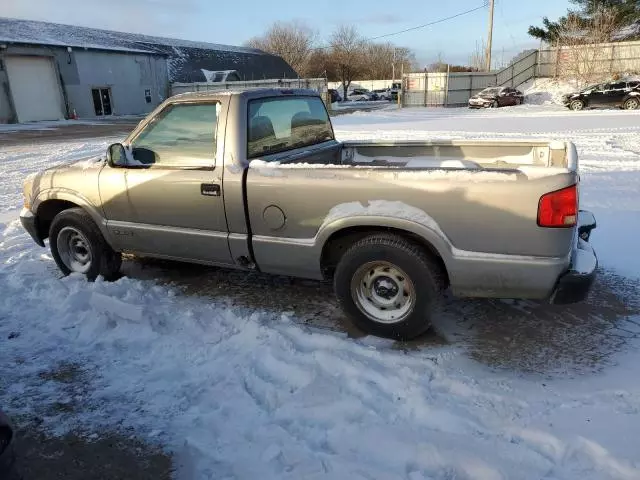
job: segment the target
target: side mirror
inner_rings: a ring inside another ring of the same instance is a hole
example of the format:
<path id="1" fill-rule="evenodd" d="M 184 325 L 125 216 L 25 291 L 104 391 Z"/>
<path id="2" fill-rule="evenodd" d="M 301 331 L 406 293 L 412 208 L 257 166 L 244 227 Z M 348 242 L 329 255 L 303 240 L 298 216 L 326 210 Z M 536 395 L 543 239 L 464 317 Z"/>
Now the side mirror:
<path id="1" fill-rule="evenodd" d="M 109 146 L 107 150 L 107 163 L 112 167 L 122 167 L 127 165 L 127 158 L 125 148 L 121 143 L 116 143 Z"/>

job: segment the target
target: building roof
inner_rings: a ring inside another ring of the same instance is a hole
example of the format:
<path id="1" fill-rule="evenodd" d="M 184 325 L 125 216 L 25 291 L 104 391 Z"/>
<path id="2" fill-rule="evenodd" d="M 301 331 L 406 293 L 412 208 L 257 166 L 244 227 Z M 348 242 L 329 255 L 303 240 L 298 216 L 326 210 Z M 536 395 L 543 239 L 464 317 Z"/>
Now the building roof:
<path id="1" fill-rule="evenodd" d="M 247 80 L 265 78 L 297 78 L 296 72 L 280 57 L 268 54 L 260 50 L 249 48 L 121 32 L 35 21 L 6 18 L 0 17 L 0 43 L 10 43 L 64 47 L 162 55 L 168 58 L 170 81 L 187 83 L 207 81 L 202 70 L 236 70 L 240 77 Z"/>

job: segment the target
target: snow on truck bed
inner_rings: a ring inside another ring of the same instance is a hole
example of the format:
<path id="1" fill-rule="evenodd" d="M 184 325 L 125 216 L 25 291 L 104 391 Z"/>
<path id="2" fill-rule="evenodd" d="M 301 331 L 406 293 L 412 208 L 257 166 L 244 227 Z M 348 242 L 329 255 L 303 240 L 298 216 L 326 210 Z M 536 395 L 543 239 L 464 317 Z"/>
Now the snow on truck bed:
<path id="1" fill-rule="evenodd" d="M 304 328 L 289 313 L 227 306 L 226 301 L 187 295 L 155 282 L 124 278 L 114 283 L 87 283 L 80 277 L 60 278 L 48 251 L 35 246 L 15 219 L 21 204 L 21 179 L 31 172 L 64 160 L 103 152 L 110 139 L 73 143 L 0 147 L 0 406 L 12 415 L 40 413 L 42 405 L 63 405 L 58 410 L 48 409 L 42 424 L 57 434 L 73 428 L 99 434 L 103 429 L 131 427 L 136 434 L 174 451 L 180 479 L 487 479 L 640 479 L 640 461 L 636 440 L 640 427 L 640 355 L 637 348 L 619 355 L 616 365 L 574 378 L 559 374 L 547 377 L 513 371 L 496 371 L 470 358 L 462 345 L 396 350 L 391 342 L 370 338 L 352 339 L 340 334 Z M 397 138 L 501 138 L 505 133 L 576 141 L 581 158 L 583 207 L 593 210 L 599 224 L 591 239 L 603 268 L 631 277 L 640 277 L 640 256 L 633 253 L 640 229 L 640 115 L 626 112 L 582 112 L 569 115 L 549 107 L 484 111 L 421 109 L 348 115 L 335 120 L 340 139 Z M 39 374 L 57 368 L 61 363 L 82 365 L 87 386 L 73 387 Z M 65 414 L 65 405 L 75 405 L 74 414 Z"/>

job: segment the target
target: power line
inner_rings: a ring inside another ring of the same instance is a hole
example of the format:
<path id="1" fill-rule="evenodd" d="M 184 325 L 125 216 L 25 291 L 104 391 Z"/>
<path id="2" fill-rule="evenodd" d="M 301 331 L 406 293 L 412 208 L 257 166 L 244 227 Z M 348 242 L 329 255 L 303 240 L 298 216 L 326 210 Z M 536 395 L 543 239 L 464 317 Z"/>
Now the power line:
<path id="1" fill-rule="evenodd" d="M 420 25 L 406 29 L 382 35 L 368 38 L 365 38 L 364 41 L 371 41 L 379 39 L 397 35 L 408 32 L 428 27 L 437 24 L 441 23 L 466 15 L 485 8 L 488 6 L 488 2 L 486 0 L 482 5 L 453 15 Z M 331 45 L 326 45 L 324 46 L 314 47 L 309 50 L 322 50 L 331 48 Z"/>
<path id="2" fill-rule="evenodd" d="M 414 27 L 399 31 L 374 37 L 368 38 L 369 41 L 375 40 L 388 37 L 420 29 L 450 20 L 466 15 L 485 8 L 489 5 L 486 1 L 482 5 L 466 11 L 447 17 L 434 21 Z"/>

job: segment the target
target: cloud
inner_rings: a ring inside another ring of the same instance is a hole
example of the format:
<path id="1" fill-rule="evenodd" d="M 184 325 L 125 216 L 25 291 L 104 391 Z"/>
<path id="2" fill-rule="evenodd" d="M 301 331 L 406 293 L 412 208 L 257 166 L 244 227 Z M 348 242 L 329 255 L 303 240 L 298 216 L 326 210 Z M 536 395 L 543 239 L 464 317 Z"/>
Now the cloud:
<path id="1" fill-rule="evenodd" d="M 369 15 L 366 15 L 358 20 L 358 23 L 378 24 L 383 25 L 390 25 L 395 24 L 402 23 L 406 21 L 406 19 L 397 15 L 390 13 L 374 13 Z"/>

